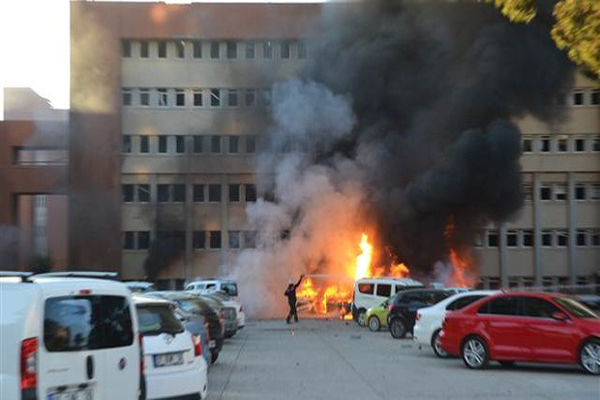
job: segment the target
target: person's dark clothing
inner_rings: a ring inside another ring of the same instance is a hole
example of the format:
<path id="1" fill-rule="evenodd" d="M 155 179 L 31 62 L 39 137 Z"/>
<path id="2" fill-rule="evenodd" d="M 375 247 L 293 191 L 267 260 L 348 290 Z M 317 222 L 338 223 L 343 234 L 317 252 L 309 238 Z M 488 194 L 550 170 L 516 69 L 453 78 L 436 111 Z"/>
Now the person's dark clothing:
<path id="1" fill-rule="evenodd" d="M 285 321 L 289 324 L 293 316 L 295 322 L 298 322 L 298 318 L 296 304 L 297 303 L 296 290 L 302 282 L 302 276 L 296 284 L 290 284 L 284 294 L 288 298 L 288 302 L 290 309 L 289 313 Z"/>

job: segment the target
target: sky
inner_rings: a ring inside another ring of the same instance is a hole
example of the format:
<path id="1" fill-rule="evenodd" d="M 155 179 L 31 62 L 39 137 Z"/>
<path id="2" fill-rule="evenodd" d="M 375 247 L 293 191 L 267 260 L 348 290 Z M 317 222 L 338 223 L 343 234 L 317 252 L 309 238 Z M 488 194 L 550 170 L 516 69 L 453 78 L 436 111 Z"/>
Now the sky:
<path id="1" fill-rule="evenodd" d="M 7 87 L 30 87 L 43 97 L 49 99 L 55 108 L 65 109 L 69 107 L 69 0 L 0 0 L 0 89 Z M 0 90 L 0 120 L 2 120 L 3 102 L 3 90 Z M 218 2 L 262 2 L 255 0 L 221 0 Z M 167 3 L 190 3 L 189 0 L 172 0 Z M 275 2 L 308 2 L 305 0 L 281 0 Z M 137 1 L 150 1 L 148 0 L 133 0 Z"/>

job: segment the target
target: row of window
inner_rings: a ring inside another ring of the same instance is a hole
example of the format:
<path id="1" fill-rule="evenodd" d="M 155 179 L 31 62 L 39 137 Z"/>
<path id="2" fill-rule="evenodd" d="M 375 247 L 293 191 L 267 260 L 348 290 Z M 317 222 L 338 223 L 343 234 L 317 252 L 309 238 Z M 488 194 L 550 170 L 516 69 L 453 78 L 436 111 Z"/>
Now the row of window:
<path id="1" fill-rule="evenodd" d="M 560 92 L 555 100 L 555 104 L 559 106 L 589 106 L 600 105 L 600 89 L 596 88 L 574 88 L 568 91 L 564 91 Z"/>
<path id="2" fill-rule="evenodd" d="M 203 249 L 220 249 L 223 247 L 221 231 L 192 231 L 192 248 L 200 250 Z M 146 250 L 150 248 L 151 242 L 151 235 L 149 231 L 123 231 L 122 244 L 124 250 Z M 256 248 L 256 239 L 257 235 L 256 231 L 248 231 L 230 230 L 228 233 L 228 242 L 226 248 L 231 249 Z M 158 231 L 156 234 L 156 241 L 167 242 L 171 248 L 183 251 L 186 247 L 185 231 Z"/>
<path id="3" fill-rule="evenodd" d="M 184 203 L 186 200 L 186 185 L 182 183 L 177 183 L 173 184 L 157 184 L 155 198 L 153 198 L 150 184 L 122 184 L 122 199 L 124 203 L 148 203 L 152 202 L 165 203 Z M 201 202 L 222 202 L 222 184 L 193 184 L 191 187 L 191 200 L 196 203 Z M 257 198 L 256 185 L 252 184 L 227 184 L 227 194 L 229 202 L 241 202 L 243 198 L 245 202 L 255 202 Z"/>
<path id="4" fill-rule="evenodd" d="M 256 153 L 257 139 L 256 135 L 230 135 L 226 136 L 216 135 L 159 135 L 155 136 L 139 135 L 122 135 L 122 152 L 126 154 L 184 154 L 188 153 L 199 154 L 220 154 L 225 153 L 234 154 L 238 154 L 242 152 L 242 146 L 244 152 L 248 154 L 252 154 Z"/>
<path id="5" fill-rule="evenodd" d="M 552 137 L 548 135 L 540 136 L 528 136 L 526 135 L 522 137 L 522 149 L 523 153 L 566 153 L 573 152 L 577 153 L 590 152 L 600 152 L 600 136 L 596 135 L 580 135 L 574 136 L 560 135 Z"/>
<path id="6" fill-rule="evenodd" d="M 508 230 L 506 233 L 506 246 L 512 248 L 522 247 L 523 248 L 529 248 L 535 245 L 534 234 L 533 230 Z M 546 247 L 567 247 L 569 243 L 569 234 L 568 230 L 560 229 L 545 229 L 541 231 L 541 246 Z M 577 247 L 581 247 L 600 246 L 600 229 L 577 229 L 575 241 Z M 475 246 L 480 247 L 495 248 L 499 247 L 499 234 L 497 230 L 487 230 L 484 234 L 476 239 Z"/>
<path id="7" fill-rule="evenodd" d="M 569 199 L 568 187 L 566 183 L 545 183 L 540 185 L 539 190 L 539 199 L 545 201 L 565 201 Z M 600 183 L 576 183 L 574 188 L 573 199 L 580 201 L 600 201 Z M 533 190 L 532 186 L 528 184 L 525 184 L 522 189 L 526 200 L 532 200 Z"/>
<path id="8" fill-rule="evenodd" d="M 235 108 L 244 107 L 251 108 L 260 106 L 267 107 L 271 106 L 272 94 L 271 89 L 249 88 L 122 88 L 122 105 L 125 107 L 150 107 L 167 108 L 172 107 L 181 109 L 190 107 L 199 108 L 206 107 L 217 108 L 224 107 Z"/>
<path id="9" fill-rule="evenodd" d="M 214 60 L 227 59 L 245 59 L 249 60 L 260 59 L 270 60 L 277 59 L 289 60 L 294 59 L 305 59 L 309 56 L 307 42 L 295 40 L 251 40 L 241 41 L 227 40 L 223 41 L 215 40 L 186 39 L 176 40 L 160 40 L 156 41 L 123 39 L 121 43 L 121 54 L 123 58 L 158 59 L 193 59 L 197 60 L 206 59 Z"/>

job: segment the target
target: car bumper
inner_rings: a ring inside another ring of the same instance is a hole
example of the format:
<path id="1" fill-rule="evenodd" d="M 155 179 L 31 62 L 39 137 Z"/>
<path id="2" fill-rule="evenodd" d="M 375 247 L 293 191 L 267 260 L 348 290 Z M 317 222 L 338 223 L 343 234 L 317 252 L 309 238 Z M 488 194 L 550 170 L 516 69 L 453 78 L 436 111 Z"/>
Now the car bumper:
<path id="1" fill-rule="evenodd" d="M 246 317 L 244 312 L 242 311 L 243 312 L 238 312 L 237 319 L 238 325 L 238 329 L 242 329 L 245 325 Z"/>
<path id="2" fill-rule="evenodd" d="M 423 345 L 430 345 L 431 343 L 431 338 L 432 332 L 429 330 L 418 324 L 416 324 L 413 329 L 413 338 L 416 343 Z"/>
<path id="3" fill-rule="evenodd" d="M 191 395 L 199 394 L 203 400 L 207 397 L 207 364 L 202 356 L 198 361 L 198 366 L 185 371 L 163 372 L 157 373 L 153 371 L 146 374 L 147 398 L 149 400 Z"/>
<path id="4" fill-rule="evenodd" d="M 452 356 L 460 356 L 460 339 L 452 335 L 448 335 L 448 333 L 443 330 L 440 333 L 440 342 L 442 349 Z"/>

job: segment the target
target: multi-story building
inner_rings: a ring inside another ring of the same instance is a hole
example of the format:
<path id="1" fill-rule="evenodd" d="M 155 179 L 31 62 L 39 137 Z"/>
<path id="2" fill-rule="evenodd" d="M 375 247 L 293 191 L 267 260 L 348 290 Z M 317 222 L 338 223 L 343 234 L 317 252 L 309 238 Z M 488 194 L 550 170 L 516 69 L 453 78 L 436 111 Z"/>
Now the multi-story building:
<path id="1" fill-rule="evenodd" d="M 187 4 L 74 2 L 71 6 L 72 20 L 70 175 L 70 259 L 73 266 L 120 268 L 125 279 L 145 276 L 144 264 L 147 260 L 160 270 L 160 278 L 180 280 L 193 276 L 218 274 L 241 249 L 255 247 L 255 233 L 247 229 L 245 205 L 256 200 L 254 165 L 258 136 L 266 130 L 271 83 L 293 76 L 311 55 L 305 39 L 315 35 L 321 6 L 317 4 Z M 568 119 L 554 127 L 527 117 L 518 122 L 523 132 L 523 169 L 527 201 L 517 220 L 487 228 L 478 246 L 483 282 L 486 286 L 576 282 L 588 281 L 600 268 L 600 120 L 598 83 L 578 77 L 573 88 L 567 88 L 560 107 L 567 107 Z M 168 245 L 149 249 L 156 238 Z"/>

